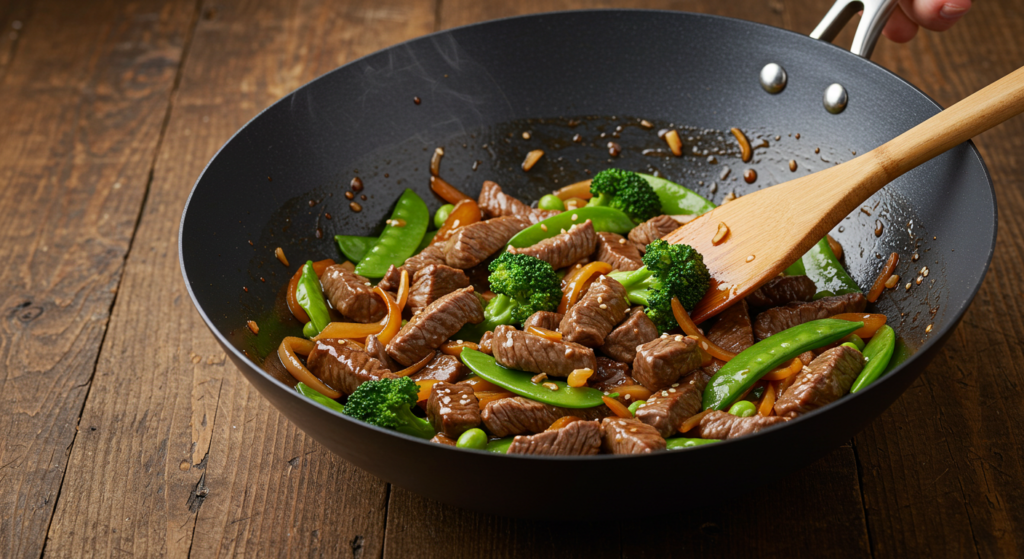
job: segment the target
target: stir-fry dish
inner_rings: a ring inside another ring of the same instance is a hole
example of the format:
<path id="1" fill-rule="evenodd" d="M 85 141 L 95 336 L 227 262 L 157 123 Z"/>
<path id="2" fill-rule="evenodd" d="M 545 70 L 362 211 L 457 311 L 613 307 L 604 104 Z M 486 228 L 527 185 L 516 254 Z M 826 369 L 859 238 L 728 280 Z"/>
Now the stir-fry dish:
<path id="1" fill-rule="evenodd" d="M 298 380 L 297 391 L 324 406 L 370 424 L 445 445 L 510 454 L 555 455 L 637 454 L 679 449 L 740 437 L 786 422 L 859 391 L 885 374 L 897 337 L 883 315 L 864 312 L 884 289 L 883 277 L 866 296 L 842 267 L 842 248 L 829 236 L 779 276 L 705 324 L 695 325 L 688 314 L 707 293 L 711 277 L 701 255 L 689 246 L 670 244 L 661 238 L 715 205 L 694 192 L 662 178 L 608 168 L 592 178 L 544 196 L 533 206 L 504 193 L 499 185 L 488 180 L 475 200 L 435 176 L 431 190 L 447 202 L 431 219 L 425 200 L 409 189 L 401 195 L 380 237 L 336 236 L 344 260 L 307 261 L 293 276 L 287 290 L 288 309 L 304 324 L 303 337 L 286 337 L 277 352 L 286 369 Z"/>

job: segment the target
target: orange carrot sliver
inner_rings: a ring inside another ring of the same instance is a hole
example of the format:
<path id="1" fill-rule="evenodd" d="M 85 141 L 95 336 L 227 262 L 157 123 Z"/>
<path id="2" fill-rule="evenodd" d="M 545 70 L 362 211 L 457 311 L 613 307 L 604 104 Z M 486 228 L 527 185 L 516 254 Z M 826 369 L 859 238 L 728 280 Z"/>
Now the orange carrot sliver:
<path id="1" fill-rule="evenodd" d="M 397 294 L 397 305 L 400 313 L 403 311 L 407 302 L 410 290 L 410 284 L 409 273 L 404 267 L 401 271 L 400 282 L 399 288 Z"/>
<path id="2" fill-rule="evenodd" d="M 577 272 L 569 283 L 563 287 L 563 297 L 558 308 L 558 312 L 564 314 L 578 301 L 588 280 L 595 274 L 606 274 L 610 272 L 612 268 L 610 264 L 604 262 L 597 261 L 588 263 Z"/>
<path id="3" fill-rule="evenodd" d="M 787 364 L 779 367 L 762 376 L 762 380 L 771 381 L 776 381 L 783 380 L 802 371 L 803 363 L 799 358 L 795 358 Z"/>
<path id="4" fill-rule="evenodd" d="M 894 272 L 899 260 L 899 254 L 893 251 L 887 260 L 881 272 L 866 297 L 867 301 L 874 303 L 881 295 L 885 288 L 885 283 Z"/>
<path id="5" fill-rule="evenodd" d="M 437 176 L 430 176 L 430 186 L 433 192 L 434 192 L 448 203 L 455 204 L 463 200 L 471 200 L 471 198 L 463 193 L 453 186 Z"/>
<path id="6" fill-rule="evenodd" d="M 514 397 L 516 395 L 507 391 L 482 391 L 480 392 L 475 392 L 481 410 L 485 408 L 488 403 L 502 399 Z"/>
<path id="7" fill-rule="evenodd" d="M 437 244 L 447 241 L 458 229 L 479 221 L 482 219 L 482 213 L 476 201 L 468 198 L 457 203 L 431 242 L 431 244 Z"/>
<path id="8" fill-rule="evenodd" d="M 652 391 L 639 384 L 624 386 L 619 386 L 612 389 L 614 392 L 618 392 L 620 398 L 626 399 L 625 396 L 630 396 L 626 401 L 633 402 L 641 400 L 646 401 L 651 396 Z"/>
<path id="9" fill-rule="evenodd" d="M 561 333 L 544 328 L 530 325 L 526 329 L 526 333 L 545 338 L 552 341 L 561 341 L 563 337 Z"/>
<path id="10" fill-rule="evenodd" d="M 692 416 L 682 423 L 679 429 L 679 433 L 686 433 L 694 428 L 699 425 L 704 416 L 714 410 L 708 409 Z"/>
<path id="11" fill-rule="evenodd" d="M 278 349 L 278 355 L 283 365 L 293 377 L 327 397 L 333 399 L 339 398 L 342 394 L 326 385 L 302 364 L 295 352 L 309 354 L 313 348 L 313 342 L 302 338 L 294 337 L 284 337 Z"/>
<path id="12" fill-rule="evenodd" d="M 396 372 L 393 374 L 399 377 L 404 377 L 412 375 L 419 371 L 429 363 L 436 355 L 437 351 L 432 351 L 418 362 L 406 368 Z"/>
<path id="13" fill-rule="evenodd" d="M 441 381 L 437 379 L 426 379 L 424 380 L 416 381 L 416 385 L 418 386 L 419 390 L 417 398 L 417 402 L 425 401 L 428 400 L 434 384 L 435 384 Z"/>
<path id="14" fill-rule="evenodd" d="M 501 387 L 483 379 L 482 377 L 475 377 L 475 376 L 460 382 L 460 384 L 465 384 L 471 386 L 475 392 L 479 393 L 482 392 L 499 392 L 504 390 Z"/>
<path id="15" fill-rule="evenodd" d="M 769 383 L 766 388 L 760 404 L 758 408 L 758 414 L 763 417 L 769 416 L 772 412 L 774 404 L 776 399 L 774 385 L 773 383 Z"/>
<path id="16" fill-rule="evenodd" d="M 687 335 L 696 339 L 698 343 L 698 347 L 705 351 L 713 357 L 727 362 L 733 358 L 736 354 L 726 351 L 710 341 L 704 336 L 693 322 L 684 308 L 676 297 L 673 297 L 671 303 L 673 314 L 682 329 Z"/>
<path id="17" fill-rule="evenodd" d="M 464 341 L 460 342 L 456 341 L 447 341 L 438 348 L 443 354 L 455 356 L 459 356 L 464 348 L 468 348 L 476 350 L 480 350 L 478 344 L 472 342 Z"/>
<path id="18" fill-rule="evenodd" d="M 843 313 L 831 317 L 831 318 L 855 322 L 863 322 L 864 326 L 852 333 L 864 339 L 873 337 L 877 330 L 886 324 L 887 318 L 885 314 L 867 313 Z"/>
<path id="19" fill-rule="evenodd" d="M 569 416 L 564 416 L 557 419 L 545 430 L 547 431 L 558 430 L 575 421 L 580 420 L 580 418 L 571 415 Z"/>
<path id="20" fill-rule="evenodd" d="M 564 201 L 572 197 L 588 200 L 593 197 L 590 188 L 592 179 L 589 179 L 568 185 L 554 192 L 554 195 Z"/>
<path id="21" fill-rule="evenodd" d="M 633 414 L 629 411 L 628 407 L 619 402 L 619 401 L 608 396 L 602 396 L 602 399 L 606 406 L 617 416 L 623 418 L 633 418 Z"/>

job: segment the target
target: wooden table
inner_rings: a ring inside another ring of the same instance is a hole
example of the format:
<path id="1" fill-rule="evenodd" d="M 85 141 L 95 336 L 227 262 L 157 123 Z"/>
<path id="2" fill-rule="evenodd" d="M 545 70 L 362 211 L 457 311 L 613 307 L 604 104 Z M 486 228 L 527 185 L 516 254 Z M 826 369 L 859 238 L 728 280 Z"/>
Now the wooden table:
<path id="1" fill-rule="evenodd" d="M 491 18 L 546 10 L 625 5 L 607 0 L 133 0 L 5 0 L 0 12 L 0 307 L 0 557 L 282 555 L 348 557 L 663 557 L 671 555 L 730 556 L 1016 556 L 1024 545 L 1024 396 L 1022 275 L 1024 270 L 1024 119 L 1016 119 L 977 139 L 1000 200 L 1000 245 L 980 295 L 940 357 L 892 408 L 849 443 L 811 466 L 741 501 L 714 503 L 657 521 L 631 522 L 628 512 L 653 487 L 637 479 L 609 487 L 607 512 L 616 518 L 580 524 L 545 524 L 473 514 L 425 500 L 361 472 L 322 449 L 273 410 L 229 363 L 191 305 L 178 270 L 176 235 L 180 213 L 193 181 L 220 145 L 259 110 L 310 79 L 359 56 L 429 32 Z M 879 44 L 875 59 L 947 106 L 1024 63 L 1024 5 L 1018 0 L 984 0 L 953 31 L 922 34 L 910 45 Z M 827 0 L 641 0 L 632 6 L 713 12 L 808 33 L 827 8 Z M 478 475 L 482 499 L 501 485 Z"/>

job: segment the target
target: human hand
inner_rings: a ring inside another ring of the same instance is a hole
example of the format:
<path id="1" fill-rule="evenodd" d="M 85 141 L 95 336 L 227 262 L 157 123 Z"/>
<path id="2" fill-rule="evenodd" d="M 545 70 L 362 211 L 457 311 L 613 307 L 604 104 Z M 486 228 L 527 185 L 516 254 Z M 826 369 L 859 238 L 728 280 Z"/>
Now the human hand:
<path id="1" fill-rule="evenodd" d="M 899 43 L 910 41 L 916 34 L 919 26 L 934 31 L 944 31 L 950 28 L 970 9 L 972 0 L 900 0 L 897 9 L 893 12 L 882 33 L 892 41 Z"/>

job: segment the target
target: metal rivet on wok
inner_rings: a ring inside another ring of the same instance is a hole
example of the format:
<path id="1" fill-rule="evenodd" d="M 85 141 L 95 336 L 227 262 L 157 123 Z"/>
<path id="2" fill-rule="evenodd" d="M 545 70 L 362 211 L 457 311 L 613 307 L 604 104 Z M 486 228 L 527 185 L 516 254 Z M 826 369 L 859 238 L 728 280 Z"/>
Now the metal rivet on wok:
<path id="1" fill-rule="evenodd" d="M 775 63 L 769 63 L 763 67 L 760 73 L 760 83 L 763 89 L 769 93 L 775 94 L 780 92 L 786 87 L 787 81 L 787 74 L 784 68 Z"/>
<path id="2" fill-rule="evenodd" d="M 848 101 L 848 96 L 847 92 L 843 86 L 837 83 L 834 83 L 826 88 L 823 98 L 823 103 L 826 110 L 833 114 L 839 114 L 846 108 Z"/>

